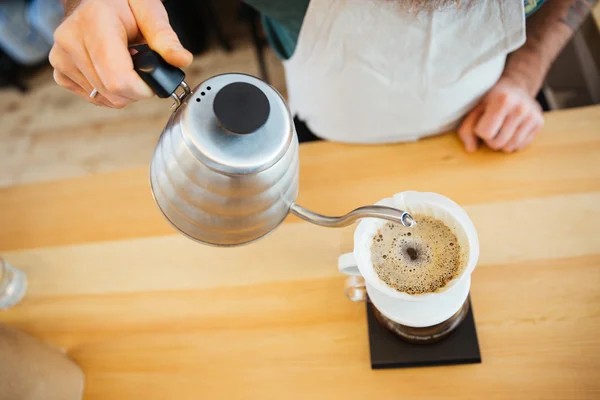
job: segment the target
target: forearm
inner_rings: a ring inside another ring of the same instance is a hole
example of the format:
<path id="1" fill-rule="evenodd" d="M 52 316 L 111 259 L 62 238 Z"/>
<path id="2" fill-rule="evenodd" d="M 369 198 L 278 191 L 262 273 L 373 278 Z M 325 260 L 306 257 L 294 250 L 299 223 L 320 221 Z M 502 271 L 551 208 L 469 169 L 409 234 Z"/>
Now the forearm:
<path id="1" fill-rule="evenodd" d="M 525 45 L 509 55 L 503 76 L 515 82 L 525 89 L 533 97 L 540 89 L 551 65 L 562 49 L 589 13 L 592 7 L 599 0 L 548 0 L 527 22 L 527 37 Z"/>

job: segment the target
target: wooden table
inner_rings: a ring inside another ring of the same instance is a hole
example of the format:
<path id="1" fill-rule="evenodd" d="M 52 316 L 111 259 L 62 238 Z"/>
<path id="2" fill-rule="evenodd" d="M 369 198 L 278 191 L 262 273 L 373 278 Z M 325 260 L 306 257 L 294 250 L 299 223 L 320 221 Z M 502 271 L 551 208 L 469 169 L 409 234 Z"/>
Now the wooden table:
<path id="1" fill-rule="evenodd" d="M 499 399 L 600 398 L 600 107 L 548 113 L 546 127 L 531 149 L 508 156 L 483 150 L 471 156 L 464 153 L 454 134 L 406 145 L 361 147 L 322 143 L 301 146 L 301 204 L 326 213 L 340 213 L 406 189 L 437 191 L 463 204 L 479 229 L 482 259 L 473 276 L 472 296 L 483 359 L 480 365 L 371 371 L 370 367 L 364 305 L 351 303 L 343 296 L 343 278 L 336 270 L 337 255 L 349 249 L 348 231 L 319 228 L 291 218 L 267 239 L 243 248 L 223 249 L 202 246 L 174 233 L 152 203 L 145 168 L 0 189 L 0 250 L 10 262 L 26 271 L 30 280 L 29 294 L 21 305 L 0 315 L 0 320 L 66 349 L 87 373 L 85 399 L 281 399 L 406 398 Z"/>

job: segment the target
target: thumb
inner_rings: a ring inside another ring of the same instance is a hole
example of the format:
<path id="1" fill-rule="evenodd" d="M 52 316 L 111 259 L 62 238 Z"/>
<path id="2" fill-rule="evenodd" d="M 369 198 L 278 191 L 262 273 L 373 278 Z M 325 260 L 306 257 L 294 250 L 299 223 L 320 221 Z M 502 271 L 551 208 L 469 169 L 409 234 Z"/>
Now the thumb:
<path id="1" fill-rule="evenodd" d="M 150 47 L 157 52 L 170 64 L 179 67 L 184 67 L 189 65 L 192 61 L 193 57 L 191 53 L 182 46 L 176 34 L 170 25 L 167 13 L 161 1 L 162 0 L 129 0 L 130 7 L 135 18 L 140 31 Z"/>
<path id="2" fill-rule="evenodd" d="M 482 104 L 480 104 L 471 111 L 467 116 L 461 125 L 458 131 L 459 137 L 464 144 L 467 152 L 471 153 L 477 150 L 478 144 L 478 139 L 476 135 L 474 130 L 476 125 L 484 111 L 484 108 Z"/>

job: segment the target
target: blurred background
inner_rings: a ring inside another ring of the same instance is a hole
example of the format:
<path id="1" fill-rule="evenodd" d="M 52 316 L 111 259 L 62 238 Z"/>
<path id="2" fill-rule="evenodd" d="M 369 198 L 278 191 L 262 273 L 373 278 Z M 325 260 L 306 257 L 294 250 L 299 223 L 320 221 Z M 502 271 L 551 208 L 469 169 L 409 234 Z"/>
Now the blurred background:
<path id="1" fill-rule="evenodd" d="M 122 110 L 106 109 L 92 105 L 56 85 L 47 59 L 53 40 L 53 32 L 64 16 L 60 0 L 0 0 L 0 188 L 13 185 L 113 171 L 148 165 L 155 143 L 169 115 L 170 101 L 155 99 L 134 104 Z M 269 82 L 285 96 L 285 81 L 281 64 L 266 42 L 258 13 L 239 0 L 165 0 L 165 4 L 171 21 L 184 46 L 196 55 L 194 63 L 186 70 L 186 81 L 193 86 L 216 74 L 235 71 L 256 75 Z M 545 108 L 549 110 L 600 104 L 600 5 L 599 3 L 553 66 L 539 99 Z"/>

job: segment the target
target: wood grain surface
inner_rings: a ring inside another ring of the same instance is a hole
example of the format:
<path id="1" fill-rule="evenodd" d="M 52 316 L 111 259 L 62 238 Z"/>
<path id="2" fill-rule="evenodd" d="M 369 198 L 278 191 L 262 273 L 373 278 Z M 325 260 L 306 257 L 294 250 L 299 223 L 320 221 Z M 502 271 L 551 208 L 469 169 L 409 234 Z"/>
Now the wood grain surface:
<path id="1" fill-rule="evenodd" d="M 472 155 L 466 154 L 455 135 L 447 135 L 414 143 L 384 146 L 358 146 L 329 143 L 312 143 L 301 146 L 300 204 L 327 213 L 344 213 L 362 204 L 369 204 L 402 190 L 438 191 L 463 205 L 600 190 L 600 107 L 589 107 L 583 109 L 558 111 L 547 114 L 545 127 L 532 147 L 523 152 L 509 155 L 482 150 Z M 148 166 L 137 168 L 0 189 L 0 210 L 12 210 L 0 214 L 0 236 L 0 251 L 14 249 L 144 237 L 170 234 L 174 231 L 156 210 L 149 189 Z"/>
<path id="2" fill-rule="evenodd" d="M 0 314 L 0 320 L 65 349 L 86 372 L 85 399 L 362 399 L 438 398 L 455 399 L 600 399 L 600 219 L 600 107 L 548 113 L 546 127 L 529 150 L 511 156 L 484 151 L 467 156 L 453 135 L 397 146 L 349 146 L 325 143 L 301 145 L 301 203 L 318 211 L 338 213 L 408 189 L 435 191 L 451 197 L 465 207 L 479 231 L 482 257 L 473 277 L 472 298 L 484 362 L 478 365 L 371 371 L 369 361 L 365 309 L 343 297 L 343 280 L 336 269 L 336 256 L 351 249 L 351 229 L 333 230 L 316 227 L 291 218 L 269 237 L 243 248 L 224 249 L 201 246 L 173 233 L 154 206 L 149 192 L 146 167 L 17 186 L 0 190 L 0 250 L 6 259 L 29 274 L 29 293 L 21 305 Z"/>

